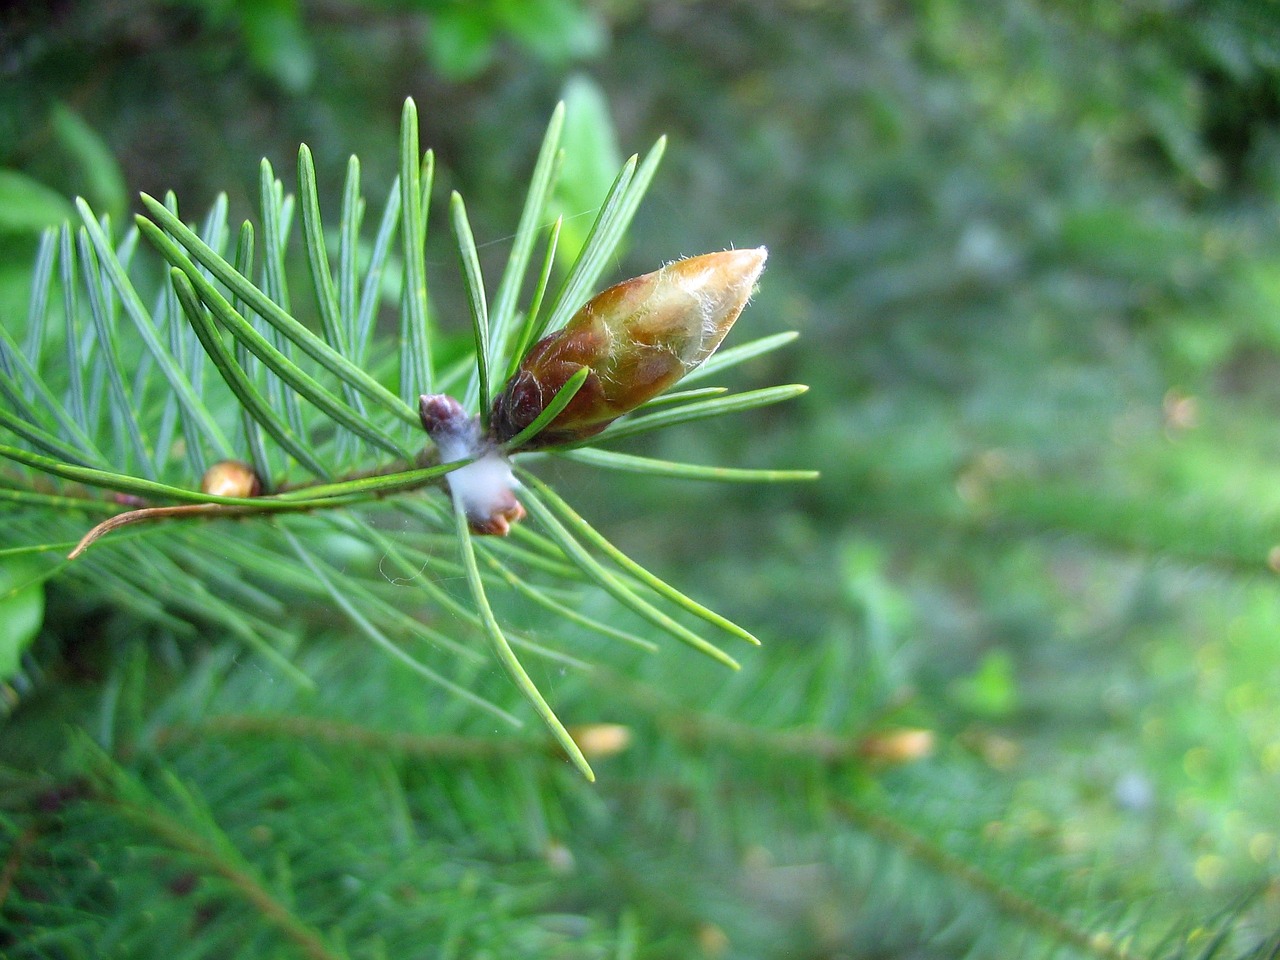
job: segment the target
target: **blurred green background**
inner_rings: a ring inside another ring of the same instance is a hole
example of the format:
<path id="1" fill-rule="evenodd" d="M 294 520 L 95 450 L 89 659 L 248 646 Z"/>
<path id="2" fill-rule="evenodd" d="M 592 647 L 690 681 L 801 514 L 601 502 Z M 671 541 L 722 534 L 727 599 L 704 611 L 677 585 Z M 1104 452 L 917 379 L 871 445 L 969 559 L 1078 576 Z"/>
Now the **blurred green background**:
<path id="1" fill-rule="evenodd" d="M 699 462 L 822 469 L 812 486 L 724 488 L 561 471 L 580 508 L 631 553 L 765 638 L 738 677 L 674 653 L 611 680 L 543 678 L 570 720 L 628 723 L 634 740 L 589 789 L 527 760 L 484 770 L 341 757 L 329 817 L 356 837 L 356 795 L 405 828 L 404 855 L 440 877 L 427 906 L 407 894 L 403 925 L 345 926 L 338 894 L 315 893 L 302 914 L 342 929 L 351 955 L 464 956 L 818 957 L 1244 954 L 1280 929 L 1280 566 L 1280 12 L 1245 0 L 922 0 L 912 3 L 515 2 L 61 1 L 0 13 L 0 301 L 5 323 L 24 314 L 35 228 L 63 216 L 76 193 L 119 215 L 137 209 L 136 193 L 175 190 L 189 212 L 228 192 L 234 217 L 253 211 L 259 157 L 289 171 L 300 140 L 314 150 L 324 200 L 335 204 L 347 153 L 360 154 L 369 183 L 390 184 L 402 98 L 413 95 L 438 162 L 437 197 L 462 189 L 484 254 L 503 257 L 547 116 L 559 97 L 571 102 L 565 233 L 584 229 L 620 158 L 667 133 L 672 144 L 613 280 L 711 249 L 768 245 L 769 267 L 731 342 L 795 328 L 798 344 L 747 369 L 750 385 L 802 381 L 813 389 L 798 403 L 666 433 L 635 450 Z M 305 747 L 231 745 L 183 769 L 260 868 L 275 878 L 283 853 L 251 838 L 258 821 L 209 770 L 307 766 Z M 358 659 L 315 666 L 336 714 L 416 717 L 418 693 Z M 88 658 L 55 678 L 76 693 L 21 705 L 88 729 L 112 667 Z M 466 330 L 461 287 L 442 221 L 428 243 L 436 318 Z M 758 732 L 800 728 L 855 738 L 863 759 L 830 763 Z M 283 695 L 265 674 L 222 664 L 217 697 L 255 704 Z M 903 729 L 932 731 L 934 749 L 873 762 L 877 741 Z M 46 630 L 72 637 L 86 612 L 52 592 Z M 138 696 L 147 711 L 191 692 L 173 678 Z M 158 901 L 178 894 L 131 879 Z"/>

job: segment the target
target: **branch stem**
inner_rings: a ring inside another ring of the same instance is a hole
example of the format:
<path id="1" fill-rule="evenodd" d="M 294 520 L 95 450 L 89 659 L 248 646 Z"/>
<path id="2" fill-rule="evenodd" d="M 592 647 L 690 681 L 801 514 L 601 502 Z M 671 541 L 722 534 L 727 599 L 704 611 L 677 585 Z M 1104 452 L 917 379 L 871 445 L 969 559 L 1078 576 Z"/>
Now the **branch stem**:
<path id="1" fill-rule="evenodd" d="M 523 756 L 544 746 L 559 759 L 560 749 L 547 741 L 538 741 L 526 736 L 486 737 L 451 734 L 419 734 L 380 730 L 347 722 L 311 717 L 231 714 L 215 717 L 196 724 L 160 728 L 156 734 L 156 744 L 161 747 L 211 737 L 267 737 L 302 741 L 372 753 L 392 753 L 424 759 L 472 759 Z"/>
<path id="2" fill-rule="evenodd" d="M 958 880 L 988 897 L 997 909 L 1054 940 L 1073 946 L 1088 955 L 1107 960 L 1136 960 L 1136 955 L 1121 944 L 1116 943 L 1104 932 L 1092 931 L 1076 926 L 981 870 L 892 818 L 846 800 L 836 799 L 835 804 L 841 814 L 872 835 L 898 848 L 914 859 Z"/>
<path id="3" fill-rule="evenodd" d="M 252 502 L 234 503 L 216 502 L 158 506 L 145 506 L 112 516 L 91 528 L 68 555 L 68 560 L 74 560 L 100 538 L 124 526 L 162 520 L 234 518 L 269 513 L 290 513 L 335 508 L 433 484 L 440 484 L 446 472 L 439 463 L 415 469 L 402 461 L 375 470 L 352 475 L 339 482 L 315 481 L 280 488 L 280 492 L 272 496 L 253 498 Z M 439 458 L 431 451 L 420 460 L 428 462 Z M 360 481 L 389 481 L 385 483 L 370 482 L 360 485 Z M 456 466 L 462 466 L 469 461 L 457 461 Z"/>
<path id="4" fill-rule="evenodd" d="M 127 819 L 145 828 L 163 842 L 191 857 L 204 869 L 220 877 L 259 913 L 265 921 L 275 928 L 310 960 L 338 960 L 339 955 L 331 950 L 319 933 L 292 912 L 249 870 L 233 861 L 205 839 L 194 834 L 180 821 L 160 811 L 143 807 L 117 797 L 115 801 L 116 809 Z"/>

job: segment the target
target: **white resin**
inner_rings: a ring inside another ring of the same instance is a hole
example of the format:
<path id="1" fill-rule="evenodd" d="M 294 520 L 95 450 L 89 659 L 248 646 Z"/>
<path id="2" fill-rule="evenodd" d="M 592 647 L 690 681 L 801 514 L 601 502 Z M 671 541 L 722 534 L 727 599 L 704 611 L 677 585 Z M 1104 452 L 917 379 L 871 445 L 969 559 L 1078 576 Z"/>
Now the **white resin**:
<path id="1" fill-rule="evenodd" d="M 495 447 L 474 462 L 447 475 L 447 479 L 450 491 L 469 519 L 481 522 L 509 510 L 513 502 L 513 492 L 517 483 L 509 463 Z M 449 450 L 442 443 L 441 454 L 445 462 L 471 455 L 470 449 L 459 453 Z"/>

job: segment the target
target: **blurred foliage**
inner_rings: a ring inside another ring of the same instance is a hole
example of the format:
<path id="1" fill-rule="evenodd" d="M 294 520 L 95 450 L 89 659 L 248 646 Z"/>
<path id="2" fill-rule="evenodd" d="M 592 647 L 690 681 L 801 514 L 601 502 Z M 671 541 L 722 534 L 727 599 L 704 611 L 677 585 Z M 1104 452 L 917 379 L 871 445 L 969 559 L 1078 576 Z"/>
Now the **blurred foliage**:
<path id="1" fill-rule="evenodd" d="M 726 4 L 673 1 L 592 6 L 489 4 L 270 4 L 254 27 L 241 4 L 62 3 L 11 17 L 0 82 L 0 166 L 68 194 L 92 189 L 51 119 L 60 102 L 99 134 L 130 188 L 250 204 L 255 160 L 313 143 L 322 184 L 338 182 L 345 149 L 358 144 L 371 180 L 390 181 L 398 103 L 417 96 L 443 188 L 465 184 L 481 253 L 515 217 L 518 184 L 572 59 L 584 56 L 626 146 L 669 133 L 673 148 L 631 238 L 623 277 L 686 253 L 767 243 L 770 269 L 735 338 L 799 327 L 800 346 L 747 368 L 760 382 L 797 378 L 815 387 L 798 409 L 666 435 L 641 447 L 654 455 L 761 466 L 784 461 L 825 471 L 812 490 L 732 489 L 642 479 L 608 485 L 563 467 L 590 518 L 638 556 L 678 574 L 765 639 L 764 649 L 727 685 L 678 657 L 637 663 L 625 675 L 545 676 L 574 720 L 626 723 L 633 743 L 587 789 L 524 743 L 481 757 L 479 718 L 437 710 L 385 663 L 369 664 L 323 628 L 302 656 L 321 693 L 311 700 L 217 643 L 137 637 L 127 616 L 53 594 L 4 732 L 2 913 L 65 931 L 18 954 L 63 957 L 108 932 L 120 956 L 195 937 L 189 954 L 258 956 L 314 933 L 332 955 L 678 957 L 1076 956 L 1267 956 L 1280 923 L 1280 666 L 1278 662 L 1280 235 L 1280 19 L 1272 5 L 1238 0 L 1061 3 L 1045 0 Z M 30 248 L 0 237 L 0 308 L 6 321 L 24 315 Z M 889 734 L 931 730 L 934 752 L 873 761 Z M 430 263 L 441 314 L 465 315 L 449 263 Z M 566 222 L 591 203 L 564 196 Z"/>
<path id="2" fill-rule="evenodd" d="M 597 209 L 607 194 L 614 176 L 622 161 L 608 106 L 602 91 L 584 76 L 569 78 L 563 93 L 566 110 L 566 124 L 564 153 L 566 167 L 552 199 L 550 214 L 564 218 L 556 249 L 565 252 L 566 262 L 570 262 L 586 241 L 591 222 L 582 212 Z"/>

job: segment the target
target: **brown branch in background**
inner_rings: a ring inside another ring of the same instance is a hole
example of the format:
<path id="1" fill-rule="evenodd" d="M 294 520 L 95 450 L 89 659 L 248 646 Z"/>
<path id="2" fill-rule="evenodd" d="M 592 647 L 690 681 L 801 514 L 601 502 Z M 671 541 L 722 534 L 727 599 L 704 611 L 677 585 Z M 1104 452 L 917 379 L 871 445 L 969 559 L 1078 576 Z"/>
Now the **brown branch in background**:
<path id="1" fill-rule="evenodd" d="M 96 752 L 89 758 L 94 774 L 91 796 L 116 815 L 143 830 L 162 844 L 189 857 L 197 872 L 218 877 L 239 897 L 252 907 L 263 920 L 297 948 L 299 954 L 311 960 L 338 960 L 345 955 L 332 947 L 323 933 L 296 913 L 288 901 L 280 898 L 234 843 L 211 820 L 206 822 L 215 835 L 198 832 L 144 792 L 144 788 L 104 753 Z"/>
<path id="2" fill-rule="evenodd" d="M 154 743 L 159 747 L 212 736 L 280 737 L 314 742 L 328 746 L 354 748 L 376 752 L 389 752 L 428 758 L 472 758 L 522 755 L 537 745 L 527 738 L 501 738 L 458 735 L 424 735 L 383 731 L 346 722 L 301 716 L 223 715 L 193 725 L 164 727 L 156 731 Z"/>
<path id="3" fill-rule="evenodd" d="M 723 717 L 672 708 L 658 695 L 610 676 L 610 688 L 652 718 L 672 737 L 688 745 L 709 745 L 752 754 L 812 758 L 831 763 L 858 762 L 893 767 L 927 758 L 936 747 L 933 730 L 888 727 L 845 736 L 815 729 L 770 730 L 739 723 Z M 419 759 L 475 759 L 523 756 L 538 752 L 543 742 L 525 737 L 481 737 L 461 735 L 415 734 L 380 730 L 352 723 L 308 716 L 228 714 L 195 724 L 161 727 L 152 741 L 158 749 L 206 737 L 269 737 L 294 739 L 329 747 L 398 754 Z M 622 724 L 597 723 L 573 726 L 568 730 L 585 754 L 594 759 L 615 755 L 627 749 L 633 740 L 631 728 Z M 559 750 L 547 741 L 546 752 L 559 756 Z M 597 675 L 608 673 L 597 667 Z"/>
<path id="4" fill-rule="evenodd" d="M 810 758 L 830 763 L 860 762 L 885 766 L 893 766 L 920 761 L 932 755 L 936 740 L 934 732 L 928 729 L 887 727 L 867 728 L 852 734 L 834 733 L 815 728 L 768 729 L 737 721 L 729 717 L 691 710 L 673 704 L 658 692 L 603 667 L 598 667 L 592 672 L 597 681 L 647 715 L 672 738 L 691 746 L 710 745 L 753 755 Z"/>
<path id="5" fill-rule="evenodd" d="M 24 857 L 34 842 L 38 831 L 33 824 L 24 829 L 14 844 L 0 874 L 0 910 L 2 910 L 14 885 Z"/>
<path id="6" fill-rule="evenodd" d="M 157 732 L 153 741 L 159 748 L 209 736 L 257 736 L 287 738 L 340 748 L 352 748 L 376 754 L 392 753 L 419 759 L 471 759 L 521 757 L 544 750 L 548 755 L 561 756 L 561 750 L 550 740 L 537 740 L 527 737 L 484 737 L 448 734 L 416 734 L 379 730 L 346 722 L 304 716 L 222 715 L 194 725 L 162 727 Z M 584 753 L 594 758 L 610 756 L 625 750 L 631 741 L 628 728 L 613 724 L 585 724 L 570 728 L 570 733 Z"/>
<path id="7" fill-rule="evenodd" d="M 658 696 L 613 684 L 613 689 L 655 720 L 669 735 L 688 745 L 708 744 L 752 754 L 812 758 L 833 763 L 857 761 L 889 767 L 922 760 L 934 752 L 934 731 L 918 729 L 886 729 L 841 736 L 814 729 L 770 730 L 734 722 L 727 718 L 693 712 L 667 709 Z M 421 759 L 474 759 L 527 755 L 538 750 L 541 742 L 524 737 L 497 738 L 454 735 L 428 735 L 383 731 L 347 722 L 313 717 L 232 714 L 216 717 L 198 724 L 166 727 L 157 731 L 154 742 L 158 748 L 207 736 L 256 736 L 290 738 L 326 746 L 396 753 Z M 583 752 L 595 760 L 627 750 L 632 740 L 631 728 L 621 724 L 598 723 L 574 726 L 568 730 Z M 559 751 L 548 741 L 546 751 L 559 756 Z"/>
<path id="8" fill-rule="evenodd" d="M 107 797 L 122 816 L 149 831 L 163 842 L 191 857 L 200 868 L 219 877 L 310 960 L 338 960 L 338 954 L 330 948 L 320 933 L 294 913 L 267 888 L 254 871 L 232 859 L 204 838 L 193 833 L 180 821 L 157 809 L 141 806 L 118 797 Z"/>

